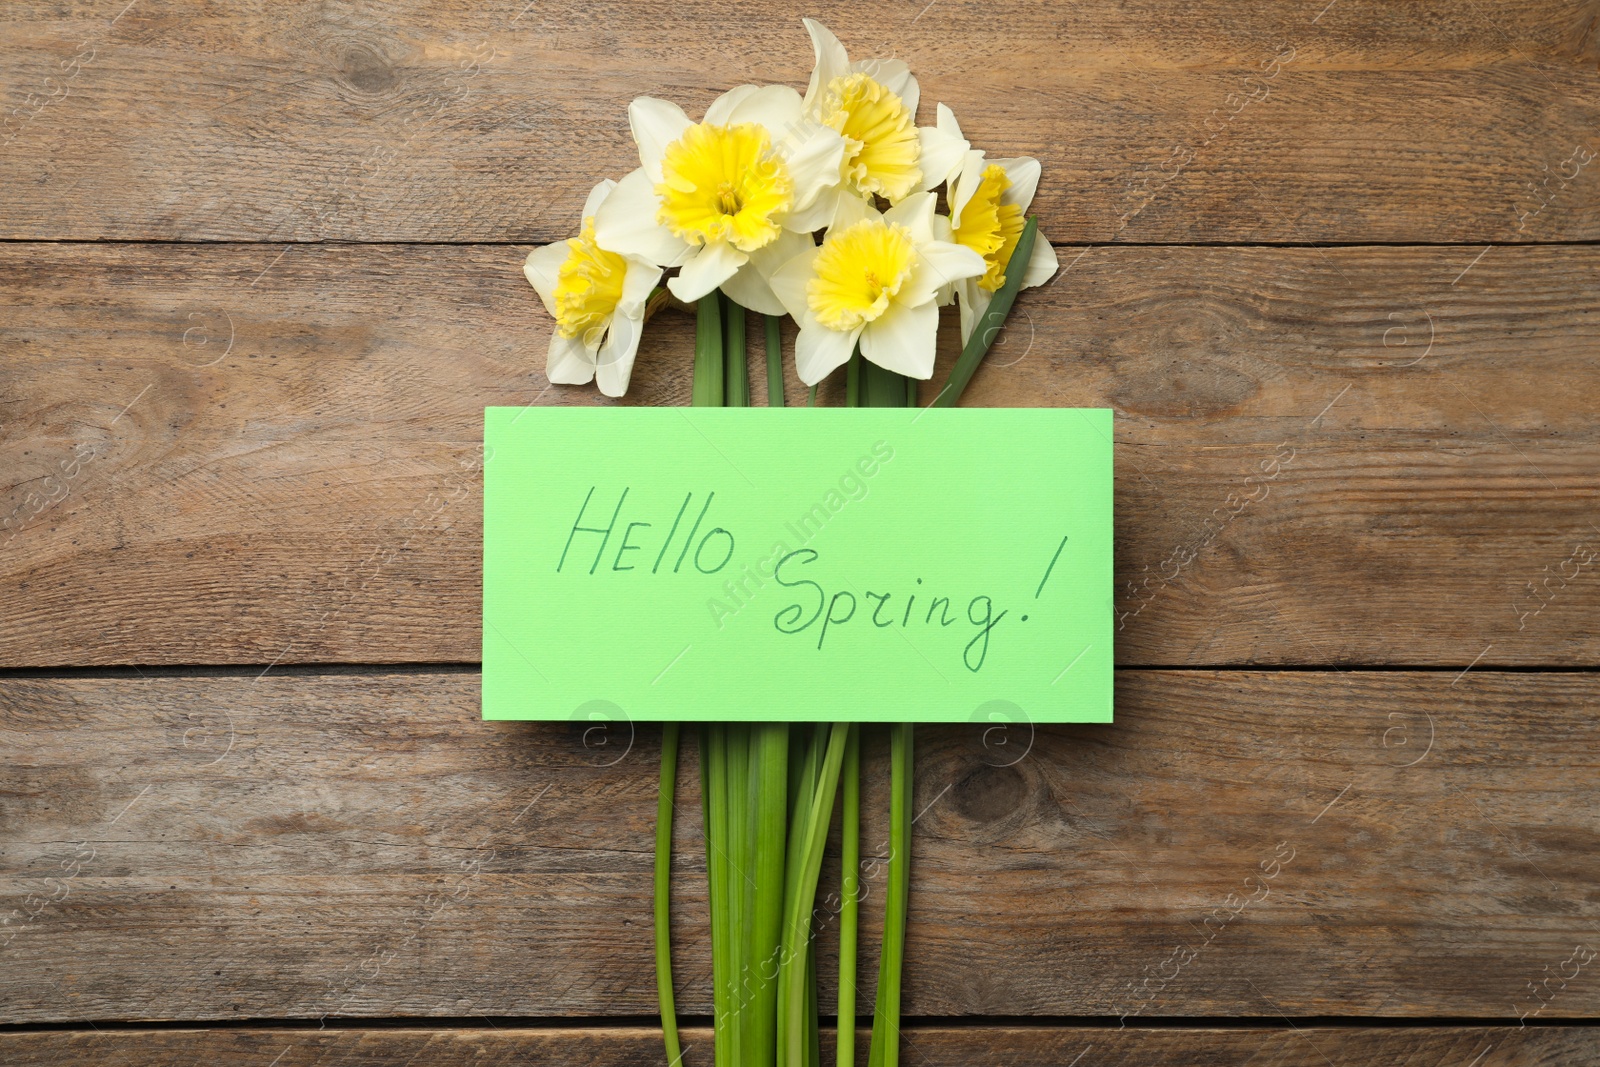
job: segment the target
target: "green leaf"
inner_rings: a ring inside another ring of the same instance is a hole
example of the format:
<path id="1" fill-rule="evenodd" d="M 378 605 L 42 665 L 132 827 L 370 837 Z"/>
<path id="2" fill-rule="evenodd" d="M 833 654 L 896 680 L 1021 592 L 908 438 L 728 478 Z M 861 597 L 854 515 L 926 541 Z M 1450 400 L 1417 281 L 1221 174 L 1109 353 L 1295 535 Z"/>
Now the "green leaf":
<path id="1" fill-rule="evenodd" d="M 800 810 L 800 847 L 790 849 L 789 880 L 791 891 L 785 898 L 784 971 L 780 972 L 778 1067 L 806 1067 L 811 1047 L 811 1027 L 815 1026 L 815 1011 L 807 1015 L 807 988 L 815 974 L 810 966 L 811 916 L 826 837 L 844 755 L 849 723 L 829 724 L 825 752 L 816 773 L 814 788 L 804 809 Z M 815 739 L 807 763 L 814 764 L 813 755 L 821 746 Z"/>
<path id="2" fill-rule="evenodd" d="M 988 308 L 976 323 L 943 389 L 934 402 L 934 406 L 955 406 L 1005 322 L 1022 284 L 1037 235 L 1036 217 L 1029 217 L 1006 267 L 1004 283 L 995 294 Z"/>

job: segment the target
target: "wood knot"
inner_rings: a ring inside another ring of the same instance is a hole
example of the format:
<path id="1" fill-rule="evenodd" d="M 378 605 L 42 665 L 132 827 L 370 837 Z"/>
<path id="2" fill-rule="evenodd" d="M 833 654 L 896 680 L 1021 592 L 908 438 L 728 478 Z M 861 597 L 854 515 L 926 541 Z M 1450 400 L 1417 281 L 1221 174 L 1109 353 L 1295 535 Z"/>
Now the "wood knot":
<path id="1" fill-rule="evenodd" d="M 370 45 L 359 43 L 348 47 L 340 64 L 340 75 L 347 85 L 359 92 L 376 95 L 391 90 L 399 78 L 386 56 Z"/>
<path id="2" fill-rule="evenodd" d="M 997 766 L 980 763 L 956 783 L 952 790 L 952 801 L 956 809 L 965 817 L 976 822 L 991 822 L 1010 816 L 1021 808 L 1028 793 L 1028 784 L 1023 774 L 1015 766 Z"/>

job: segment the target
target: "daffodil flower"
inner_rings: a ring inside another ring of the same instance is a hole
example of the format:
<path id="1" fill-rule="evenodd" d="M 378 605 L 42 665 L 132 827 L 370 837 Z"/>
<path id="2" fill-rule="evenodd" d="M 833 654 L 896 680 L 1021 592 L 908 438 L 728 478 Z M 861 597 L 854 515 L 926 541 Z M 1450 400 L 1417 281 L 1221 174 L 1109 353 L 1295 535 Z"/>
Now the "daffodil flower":
<path id="1" fill-rule="evenodd" d="M 937 295 L 944 285 L 984 274 L 987 266 L 978 252 L 935 237 L 933 192 L 915 193 L 882 214 L 864 200 L 850 197 L 820 246 L 802 252 L 776 270 L 770 284 L 800 328 L 796 346 L 797 371 L 802 381 L 812 386 L 848 360 L 858 341 L 864 357 L 885 368 L 917 379 L 929 379 L 933 370 L 938 319 Z"/>
<path id="2" fill-rule="evenodd" d="M 593 188 L 585 204 L 579 237 L 543 246 L 528 254 L 523 271 L 557 324 L 548 349 L 546 376 L 552 384 L 585 384 L 595 379 L 602 393 L 615 397 L 625 394 L 640 340 L 648 297 L 662 274 L 661 268 L 637 256 L 619 254 L 600 246 L 595 237 L 595 213 L 618 183 L 604 179 Z"/>
<path id="3" fill-rule="evenodd" d="M 949 187 L 948 236 L 943 232 L 945 219 L 937 220 L 940 235 L 983 256 L 985 269 L 980 276 L 958 280 L 952 288 L 960 310 L 961 335 L 964 343 L 993 298 L 993 294 L 1005 283 L 1008 264 L 1023 229 L 1026 213 L 1036 191 L 1042 167 L 1035 158 L 1023 157 L 987 161 L 983 151 L 969 150 Z M 1045 284 L 1057 271 L 1058 260 L 1050 243 L 1041 236 L 1035 241 L 1029 263 L 1019 266 L 1024 272 L 1022 288 Z M 953 137 L 961 137 L 954 115 L 941 106 L 938 123 Z"/>
<path id="4" fill-rule="evenodd" d="M 743 306 L 767 314 L 782 314 L 782 307 L 769 288 L 765 275 L 812 242 L 809 234 L 829 221 L 816 212 L 820 194 L 838 181 L 846 142 L 836 130 L 803 118 L 800 94 L 790 87 L 744 85 L 714 100 L 700 123 L 693 123 L 675 104 L 644 96 L 633 101 L 628 111 L 642 167 L 625 177 L 597 212 L 595 231 L 601 247 L 681 270 L 667 285 L 680 300 L 693 301 L 719 288 Z"/>
<path id="5" fill-rule="evenodd" d="M 851 62 L 839 39 L 819 21 L 804 19 L 815 50 L 815 65 L 804 101 L 806 115 L 841 132 L 848 146 L 839 190 L 866 197 L 880 196 L 895 204 L 913 193 L 937 188 L 958 168 L 969 143 L 941 127 L 915 127 L 915 116 L 920 96 L 919 85 L 904 62 L 896 59 Z"/>

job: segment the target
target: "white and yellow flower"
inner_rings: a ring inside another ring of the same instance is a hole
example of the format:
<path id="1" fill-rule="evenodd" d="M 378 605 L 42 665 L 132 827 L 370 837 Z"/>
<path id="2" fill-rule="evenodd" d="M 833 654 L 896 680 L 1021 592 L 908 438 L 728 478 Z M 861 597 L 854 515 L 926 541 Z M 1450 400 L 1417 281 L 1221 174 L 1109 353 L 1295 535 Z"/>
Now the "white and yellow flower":
<path id="1" fill-rule="evenodd" d="M 849 359 L 858 341 L 864 357 L 885 368 L 918 379 L 929 379 L 933 370 L 938 319 L 937 297 L 942 287 L 984 274 L 986 267 L 983 257 L 972 249 L 935 237 L 935 194 L 914 193 L 882 215 L 864 200 L 848 197 L 821 246 L 802 251 L 772 274 L 771 287 L 800 328 L 796 346 L 797 371 L 802 381 L 812 386 Z"/>
<path id="2" fill-rule="evenodd" d="M 968 150 L 949 187 L 948 234 L 943 233 L 945 220 L 939 220 L 940 235 L 982 256 L 986 267 L 980 276 L 958 280 L 952 288 L 960 310 L 961 335 L 964 343 L 993 298 L 993 294 L 1005 283 L 1009 261 L 1025 225 L 1026 214 L 1037 188 L 1042 167 L 1031 156 L 987 161 L 983 151 Z M 1055 274 L 1059 262 L 1049 242 L 1040 234 L 1036 239 L 1020 285 L 1025 288 L 1044 284 Z M 954 115 L 941 105 L 938 124 L 952 137 L 961 137 Z"/>
<path id="3" fill-rule="evenodd" d="M 546 374 L 552 384 L 585 384 L 595 379 L 602 393 L 613 397 L 625 394 L 640 341 L 648 297 L 662 274 L 661 268 L 638 256 L 618 254 L 599 245 L 595 235 L 595 215 L 618 183 L 606 179 L 595 186 L 586 200 L 580 236 L 536 249 L 525 260 L 524 273 L 557 323 L 548 350 Z"/>
<path id="4" fill-rule="evenodd" d="M 895 204 L 913 193 L 933 189 L 945 182 L 959 166 L 969 144 L 939 127 L 918 128 L 914 123 L 921 90 L 905 62 L 893 59 L 851 62 L 839 39 L 819 21 L 804 19 L 815 50 L 815 65 L 804 101 L 806 116 L 839 131 L 847 144 L 839 191 L 867 197 L 880 196 Z"/>
<path id="5" fill-rule="evenodd" d="M 766 314 L 782 314 L 782 307 L 769 289 L 765 275 L 812 242 L 808 235 L 828 222 L 817 206 L 824 191 L 838 183 L 846 142 L 836 130 L 803 117 L 801 96 L 791 87 L 745 85 L 714 100 L 700 123 L 693 123 L 676 104 L 648 97 L 637 98 L 629 108 L 630 123 L 642 166 L 622 180 L 597 212 L 595 232 L 601 247 L 682 271 L 667 284 L 678 299 L 691 302 L 719 288 L 741 305 Z"/>

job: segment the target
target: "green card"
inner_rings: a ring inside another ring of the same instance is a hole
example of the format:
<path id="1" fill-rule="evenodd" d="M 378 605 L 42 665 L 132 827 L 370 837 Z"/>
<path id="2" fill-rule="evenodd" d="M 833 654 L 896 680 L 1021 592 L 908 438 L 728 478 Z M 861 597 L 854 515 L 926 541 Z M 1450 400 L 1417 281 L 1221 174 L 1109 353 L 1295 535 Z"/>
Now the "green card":
<path id="1" fill-rule="evenodd" d="M 539 407 L 486 409 L 482 700 L 485 719 L 1110 722 L 1112 717 L 1112 419 L 1108 409 L 844 409 Z"/>

